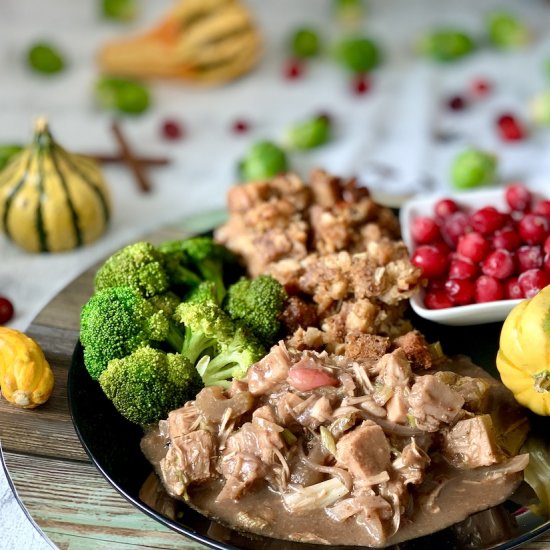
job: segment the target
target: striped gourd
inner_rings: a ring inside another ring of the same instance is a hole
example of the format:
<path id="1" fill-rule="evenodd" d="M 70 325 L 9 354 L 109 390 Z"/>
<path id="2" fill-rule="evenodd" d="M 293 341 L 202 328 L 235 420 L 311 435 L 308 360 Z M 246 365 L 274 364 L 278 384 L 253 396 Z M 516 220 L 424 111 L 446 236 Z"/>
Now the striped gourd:
<path id="1" fill-rule="evenodd" d="M 44 118 L 36 122 L 35 133 L 32 143 L 12 159 L 0 174 L 0 228 L 11 241 L 31 252 L 56 252 L 70 250 L 95 241 L 104 231 L 109 219 L 111 205 L 109 189 L 96 162 L 83 156 L 70 153 L 55 142 Z"/>

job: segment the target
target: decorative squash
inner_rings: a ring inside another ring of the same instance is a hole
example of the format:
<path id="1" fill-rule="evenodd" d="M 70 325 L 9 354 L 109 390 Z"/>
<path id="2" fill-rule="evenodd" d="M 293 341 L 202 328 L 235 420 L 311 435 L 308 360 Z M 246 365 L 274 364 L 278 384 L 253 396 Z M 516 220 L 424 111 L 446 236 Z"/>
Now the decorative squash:
<path id="1" fill-rule="evenodd" d="M 54 375 L 39 345 L 32 339 L 17 330 L 4 327 L 0 327 L 0 386 L 2 394 L 10 403 L 23 408 L 34 408 L 46 402 L 52 393 L 54 382 Z"/>
<path id="2" fill-rule="evenodd" d="M 34 140 L 30 145 L 10 160 L 0 175 L 0 228 L 14 243 L 31 252 L 56 252 L 70 250 L 92 242 L 104 232 L 110 216 L 110 193 L 99 167 L 92 159 L 68 152 L 54 141 L 44 118 L 36 121 Z"/>
<path id="3" fill-rule="evenodd" d="M 496 363 L 503 382 L 513 393 L 517 401 L 539 415 L 550 416 L 550 286 L 547 286 L 532 298 L 521 302 L 513 309 L 507 317 L 502 328 L 500 338 L 500 348 L 498 352 Z"/>

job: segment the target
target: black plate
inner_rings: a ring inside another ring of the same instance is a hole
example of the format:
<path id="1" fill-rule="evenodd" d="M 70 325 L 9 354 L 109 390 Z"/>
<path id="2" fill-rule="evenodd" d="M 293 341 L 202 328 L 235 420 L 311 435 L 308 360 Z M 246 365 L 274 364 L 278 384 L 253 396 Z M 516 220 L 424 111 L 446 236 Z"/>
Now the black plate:
<path id="1" fill-rule="evenodd" d="M 211 548 L 258 550 L 266 549 L 289 550 L 326 549 L 326 546 L 277 540 L 241 534 L 211 521 L 178 501 L 173 501 L 169 514 L 158 511 L 140 499 L 140 489 L 152 472 L 152 467 L 141 453 L 139 445 L 143 430 L 124 419 L 105 396 L 97 383 L 90 378 L 84 366 L 81 345 L 76 344 L 68 379 L 69 405 L 74 425 L 83 446 L 94 464 L 115 489 L 142 511 L 168 527 Z M 472 516 L 460 524 L 427 536 L 400 544 L 398 550 L 419 550 L 436 549 L 457 550 L 489 548 L 503 550 L 513 548 L 539 535 L 550 528 L 550 523 L 527 511 L 521 512 L 519 504 L 509 501 L 493 512 L 493 519 L 499 517 L 499 534 L 487 533 L 488 514 L 484 512 Z M 494 324 L 466 327 L 444 327 L 421 319 L 411 314 L 413 324 L 426 335 L 430 341 L 440 340 L 447 355 L 465 353 L 497 377 L 494 365 L 501 325 Z M 548 419 L 533 418 L 534 429 L 549 440 Z M 354 547 L 339 547 L 350 550 Z"/>

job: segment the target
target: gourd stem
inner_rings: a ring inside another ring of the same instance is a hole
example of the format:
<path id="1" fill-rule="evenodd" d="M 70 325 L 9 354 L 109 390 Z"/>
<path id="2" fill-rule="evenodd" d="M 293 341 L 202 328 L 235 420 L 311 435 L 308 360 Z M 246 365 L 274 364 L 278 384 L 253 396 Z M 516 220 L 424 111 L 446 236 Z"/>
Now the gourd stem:
<path id="1" fill-rule="evenodd" d="M 49 129 L 47 117 L 41 116 L 36 119 L 34 126 L 35 134 L 35 142 L 39 148 L 43 148 L 47 149 L 51 147 L 53 143 L 53 139 Z"/>
<path id="2" fill-rule="evenodd" d="M 544 370 L 534 375 L 534 388 L 537 392 L 542 393 L 546 393 L 550 391 L 550 371 Z"/>
<path id="3" fill-rule="evenodd" d="M 41 116 L 36 119 L 35 124 L 35 131 L 38 133 L 48 132 L 49 134 L 48 127 L 48 122 L 46 117 L 45 116 Z"/>

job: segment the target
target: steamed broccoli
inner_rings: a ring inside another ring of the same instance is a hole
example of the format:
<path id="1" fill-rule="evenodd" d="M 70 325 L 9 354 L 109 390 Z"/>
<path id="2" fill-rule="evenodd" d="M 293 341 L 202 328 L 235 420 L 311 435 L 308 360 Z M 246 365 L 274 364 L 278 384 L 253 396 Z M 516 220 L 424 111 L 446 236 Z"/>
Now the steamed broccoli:
<path id="1" fill-rule="evenodd" d="M 202 386 L 200 376 L 192 363 L 184 355 L 167 353 L 147 346 L 135 351 L 127 357 L 110 361 L 106 370 L 101 373 L 99 381 L 104 392 L 122 415 L 132 422 L 143 425 L 156 422 L 167 417 L 170 411 L 180 407 L 188 400 L 193 398 Z"/>
<path id="2" fill-rule="evenodd" d="M 257 338 L 268 347 L 275 342 L 280 329 L 279 316 L 283 308 L 287 295 L 282 285 L 275 279 L 268 275 L 262 275 L 254 279 L 243 278 L 229 287 L 224 306 L 231 319 L 242 321 Z"/>
<path id="3" fill-rule="evenodd" d="M 198 303 L 206 301 L 211 301 L 218 304 L 217 299 L 216 286 L 214 282 L 210 281 L 204 281 L 199 285 L 188 292 L 185 297 L 185 302 L 191 302 Z"/>
<path id="4" fill-rule="evenodd" d="M 165 342 L 178 352 L 183 344 L 183 336 L 175 323 L 170 322 L 162 311 L 156 309 L 134 289 L 127 287 L 111 287 L 98 291 L 84 306 L 81 313 L 81 325 L 80 336 L 84 351 L 84 361 L 87 369 L 93 379 L 98 379 L 110 360 L 125 357 L 137 349 L 153 343 Z"/>
<path id="5" fill-rule="evenodd" d="M 147 300 L 155 309 L 163 312 L 167 317 L 167 318 L 171 319 L 178 305 L 182 302 L 181 298 L 172 291 L 169 291 L 164 293 L 155 295 Z"/>

